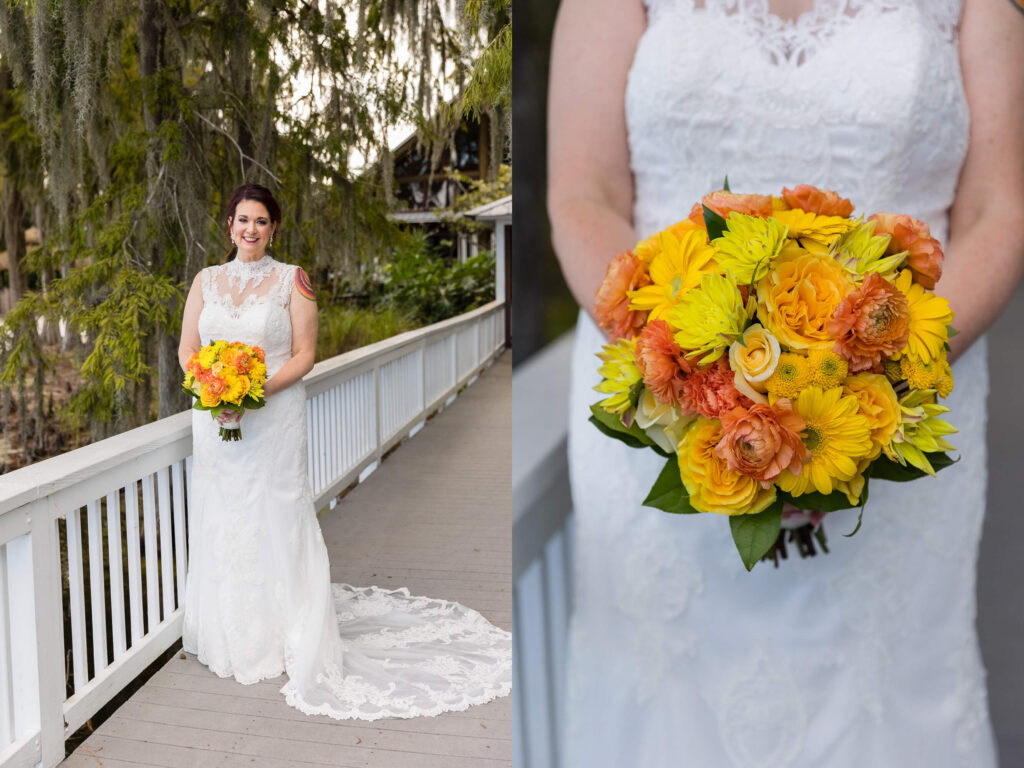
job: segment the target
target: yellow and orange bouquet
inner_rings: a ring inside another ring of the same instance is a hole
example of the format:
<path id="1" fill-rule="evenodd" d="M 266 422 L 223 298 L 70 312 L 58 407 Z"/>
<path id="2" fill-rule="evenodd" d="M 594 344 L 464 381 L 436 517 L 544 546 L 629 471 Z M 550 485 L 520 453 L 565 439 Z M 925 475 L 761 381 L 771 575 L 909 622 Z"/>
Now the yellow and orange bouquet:
<path id="1" fill-rule="evenodd" d="M 235 412 L 236 416 L 220 426 L 219 433 L 224 441 L 241 439 L 240 421 L 243 411 L 261 408 L 265 405 L 263 390 L 267 372 L 264 352 L 259 346 L 250 346 L 237 342 L 218 340 L 212 342 L 193 354 L 187 365 L 183 386 L 186 392 L 197 400 L 193 407 L 198 410 L 209 410 L 214 420 L 225 411 Z"/>
<path id="2" fill-rule="evenodd" d="M 727 186 L 695 205 L 689 216 L 614 258 L 595 299 L 595 317 L 611 340 L 600 352 L 603 400 L 592 406 L 592 422 L 602 431 L 635 447 L 650 447 L 669 459 L 643 504 L 674 513 L 716 513 L 729 516 L 733 539 L 748 571 L 761 559 L 786 557 L 786 537 L 804 556 L 815 554 L 814 542 L 828 552 L 821 518 L 828 512 L 866 504 L 869 479 L 913 480 L 953 464 L 945 436 L 957 431 L 938 416 L 950 410 L 937 402 L 954 388 L 947 354 L 953 314 L 947 301 L 931 291 L 941 275 L 943 252 L 925 224 L 907 215 L 883 213 L 853 219 L 853 204 L 836 193 L 802 184 L 777 196 L 731 193 Z"/>

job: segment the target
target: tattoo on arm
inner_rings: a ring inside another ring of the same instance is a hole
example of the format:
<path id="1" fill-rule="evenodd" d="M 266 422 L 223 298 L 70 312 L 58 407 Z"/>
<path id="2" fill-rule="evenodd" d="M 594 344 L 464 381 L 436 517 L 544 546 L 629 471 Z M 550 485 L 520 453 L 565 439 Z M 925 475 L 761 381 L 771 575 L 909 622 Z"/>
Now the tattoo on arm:
<path id="1" fill-rule="evenodd" d="M 304 269 L 298 267 L 295 272 L 295 277 L 296 285 L 301 295 L 308 300 L 315 301 L 315 297 L 310 279 Z"/>

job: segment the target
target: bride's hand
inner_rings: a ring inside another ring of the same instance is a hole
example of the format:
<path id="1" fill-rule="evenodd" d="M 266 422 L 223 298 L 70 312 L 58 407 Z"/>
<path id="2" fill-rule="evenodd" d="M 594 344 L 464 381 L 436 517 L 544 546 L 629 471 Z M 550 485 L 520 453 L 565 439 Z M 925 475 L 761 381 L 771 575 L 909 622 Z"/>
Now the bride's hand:
<path id="1" fill-rule="evenodd" d="M 233 423 L 240 419 L 244 415 L 244 411 L 233 411 L 225 408 L 216 418 L 217 423 L 222 427 L 230 423 Z"/>

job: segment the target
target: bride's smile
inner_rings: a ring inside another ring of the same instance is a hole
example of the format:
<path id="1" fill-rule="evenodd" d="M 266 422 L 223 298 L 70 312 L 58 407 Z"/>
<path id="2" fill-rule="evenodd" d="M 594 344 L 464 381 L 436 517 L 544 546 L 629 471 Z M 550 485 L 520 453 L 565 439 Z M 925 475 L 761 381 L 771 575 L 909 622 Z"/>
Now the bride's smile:
<path id="1" fill-rule="evenodd" d="M 247 200 L 238 204 L 234 217 L 229 220 L 231 238 L 238 250 L 238 258 L 244 261 L 258 260 L 264 255 L 267 245 L 271 243 L 277 225 L 272 222 L 269 212 L 261 202 Z"/>

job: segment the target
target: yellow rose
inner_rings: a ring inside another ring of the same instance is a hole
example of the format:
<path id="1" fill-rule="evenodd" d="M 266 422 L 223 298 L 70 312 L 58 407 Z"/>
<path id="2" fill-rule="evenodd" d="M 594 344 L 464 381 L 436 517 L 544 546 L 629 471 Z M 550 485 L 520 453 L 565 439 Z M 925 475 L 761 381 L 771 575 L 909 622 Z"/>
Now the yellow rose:
<path id="1" fill-rule="evenodd" d="M 775 501 L 776 495 L 774 485 L 765 490 L 757 480 L 732 470 L 726 461 L 715 454 L 714 449 L 722 438 L 722 425 L 717 419 L 699 418 L 686 433 L 678 448 L 678 462 L 682 481 L 690 497 L 690 504 L 699 511 L 729 515 L 752 514 L 763 511 Z"/>
<path id="2" fill-rule="evenodd" d="M 776 337 L 782 345 L 796 349 L 832 347 L 836 341 L 828 332 L 829 323 L 840 301 L 856 287 L 847 273 L 831 258 L 801 249 L 786 248 L 777 262 L 775 270 L 763 278 L 758 285 L 758 318 Z"/>
<path id="3" fill-rule="evenodd" d="M 221 399 L 220 395 L 213 392 L 209 386 L 203 386 L 200 395 L 200 401 L 203 406 L 208 407 L 212 407 L 216 406 L 220 403 Z"/>
<path id="4" fill-rule="evenodd" d="M 899 401 L 887 377 L 881 374 L 862 373 L 846 378 L 843 387 L 843 395 L 852 395 L 857 398 L 859 406 L 858 412 L 867 417 L 870 425 L 872 446 L 868 459 L 873 460 L 879 456 L 884 446 L 888 444 L 899 427 L 901 421 Z M 863 472 L 863 467 L 858 471 Z"/>
<path id="5" fill-rule="evenodd" d="M 742 337 L 731 345 L 729 351 L 729 363 L 735 377 L 734 384 L 739 391 L 756 402 L 767 404 L 767 399 L 764 394 L 767 390 L 766 381 L 774 372 L 779 361 L 781 350 L 778 340 L 760 324 L 753 324 L 745 330 Z"/>

